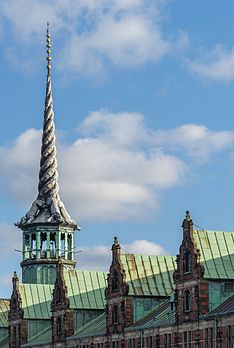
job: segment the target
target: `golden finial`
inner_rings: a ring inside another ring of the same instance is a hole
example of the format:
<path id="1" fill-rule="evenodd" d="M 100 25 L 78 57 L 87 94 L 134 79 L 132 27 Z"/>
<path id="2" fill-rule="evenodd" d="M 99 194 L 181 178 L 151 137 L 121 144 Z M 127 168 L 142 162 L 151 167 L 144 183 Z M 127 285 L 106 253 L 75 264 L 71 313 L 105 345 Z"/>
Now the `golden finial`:
<path id="1" fill-rule="evenodd" d="M 49 22 L 47 22 L 47 33 L 46 38 L 47 44 L 46 42 L 47 52 L 47 56 L 46 58 L 47 62 L 47 66 L 48 72 L 50 71 L 51 67 L 50 60 L 51 62 L 51 57 L 50 55 L 51 51 L 50 47 L 51 48 L 50 38 L 49 27 Z"/>

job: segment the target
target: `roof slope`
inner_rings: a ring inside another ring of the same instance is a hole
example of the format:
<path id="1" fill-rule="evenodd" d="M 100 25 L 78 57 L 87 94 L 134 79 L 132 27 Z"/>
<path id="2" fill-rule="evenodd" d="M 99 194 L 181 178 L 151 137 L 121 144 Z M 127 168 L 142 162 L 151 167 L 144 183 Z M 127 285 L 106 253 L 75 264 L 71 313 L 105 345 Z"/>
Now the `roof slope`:
<path id="1" fill-rule="evenodd" d="M 210 319 L 209 318 L 213 319 L 214 316 L 226 315 L 226 314 L 230 315 L 231 313 L 233 316 L 234 312 L 234 295 L 232 296 L 220 305 L 213 310 L 211 311 L 203 317 Z"/>
<path id="2" fill-rule="evenodd" d="M 87 309 L 104 309 L 105 305 L 105 296 L 104 292 L 106 287 L 106 283 L 107 273 L 103 272 L 93 271 L 88 271 L 78 270 L 72 271 L 68 271 L 64 273 L 65 282 L 68 289 L 68 296 L 70 300 L 70 308 Z"/>
<path id="3" fill-rule="evenodd" d="M 105 313 L 103 313 L 93 320 L 85 325 L 82 329 L 78 329 L 74 335 L 69 338 L 69 339 L 80 338 L 88 337 L 92 335 L 92 336 L 103 335 L 106 333 L 106 318 Z"/>
<path id="4" fill-rule="evenodd" d="M 20 346 L 22 347 L 29 347 L 40 344 L 48 343 L 52 341 L 52 332 L 51 327 L 47 327 L 49 328 L 44 329 L 41 331 L 40 331 L 34 336 L 30 338 L 29 337 L 29 342 L 28 342 L 24 344 Z"/>
<path id="5" fill-rule="evenodd" d="M 10 305 L 10 300 L 8 299 L 0 299 L 0 327 L 8 327 L 8 313 Z"/>
<path id="6" fill-rule="evenodd" d="M 70 300 L 70 309 L 104 309 L 105 303 L 104 292 L 106 285 L 106 273 L 102 272 L 75 270 L 77 271 L 64 270 L 64 276 L 68 291 L 68 296 Z M 24 318 L 31 319 L 49 319 L 51 316 L 51 309 L 50 307 L 52 299 L 53 285 L 43 284 L 20 284 L 20 292 L 22 300 L 22 306 L 24 310 Z"/>
<path id="7" fill-rule="evenodd" d="M 173 290 L 173 273 L 175 269 L 176 265 L 174 256 L 157 256 L 130 254 L 122 254 L 121 259 L 124 268 L 126 273 L 126 280 L 129 285 L 129 295 L 138 296 L 168 296 Z"/>
<path id="8" fill-rule="evenodd" d="M 53 285 L 43 284 L 20 284 L 19 288 L 22 301 L 22 307 L 24 311 L 24 319 L 49 319 L 51 316 L 51 310 L 50 306 L 52 299 Z"/>
<path id="9" fill-rule="evenodd" d="M 126 329 L 126 331 L 130 331 L 139 329 L 143 329 L 167 325 L 176 323 L 175 322 L 175 307 L 174 305 L 171 309 L 171 299 L 168 298 L 161 304 L 144 317 Z"/>
<path id="10" fill-rule="evenodd" d="M 200 261 L 205 266 L 205 271 L 204 278 L 209 279 L 234 279 L 234 232 L 211 231 L 205 230 L 194 230 L 193 235 L 196 246 L 200 251 L 201 255 Z"/>

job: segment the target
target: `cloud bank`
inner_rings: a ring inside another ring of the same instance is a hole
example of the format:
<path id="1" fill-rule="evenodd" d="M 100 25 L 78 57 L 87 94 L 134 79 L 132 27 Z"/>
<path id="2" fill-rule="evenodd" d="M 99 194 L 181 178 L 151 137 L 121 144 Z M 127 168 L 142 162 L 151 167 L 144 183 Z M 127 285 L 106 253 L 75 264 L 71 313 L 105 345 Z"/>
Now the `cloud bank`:
<path id="1" fill-rule="evenodd" d="M 221 151 L 233 148 L 234 133 L 227 131 L 212 131 L 202 125 L 187 124 L 168 130 L 155 130 L 147 127 L 141 114 L 124 112 L 115 114 L 104 111 L 97 111 L 91 113 L 79 127 L 79 136 L 73 143 L 67 144 L 58 143 L 59 179 L 61 196 L 73 218 L 83 221 L 138 221 L 147 219 L 160 209 L 160 198 L 163 192 L 179 185 L 183 185 L 190 176 L 191 166 L 191 158 L 196 159 L 198 165 Z M 0 147 L 1 179 L 7 195 L 27 210 L 37 194 L 37 182 L 38 178 L 41 135 L 41 131 L 30 129 L 19 136 L 10 147 Z"/>

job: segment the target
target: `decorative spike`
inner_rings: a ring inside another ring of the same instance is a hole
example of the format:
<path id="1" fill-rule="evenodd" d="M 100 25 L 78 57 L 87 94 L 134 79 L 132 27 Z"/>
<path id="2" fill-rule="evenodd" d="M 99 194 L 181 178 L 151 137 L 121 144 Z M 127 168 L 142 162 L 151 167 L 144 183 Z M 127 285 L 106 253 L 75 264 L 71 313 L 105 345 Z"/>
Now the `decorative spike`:
<path id="1" fill-rule="evenodd" d="M 13 276 L 12 281 L 13 285 L 13 289 L 18 289 L 19 285 L 19 279 L 15 270 Z"/>
<path id="2" fill-rule="evenodd" d="M 190 213 L 187 209 L 186 214 L 186 220 L 188 221 L 192 220 L 190 218 Z"/>
<path id="3" fill-rule="evenodd" d="M 51 39 L 50 39 L 51 37 L 49 31 L 49 22 L 47 22 L 47 31 L 46 38 L 47 56 L 46 58 L 47 62 L 47 66 L 48 74 L 50 74 L 51 64 L 50 65 L 51 57 L 50 55 L 51 51 Z"/>
<path id="4" fill-rule="evenodd" d="M 193 234 L 193 222 L 190 216 L 190 212 L 188 211 L 186 211 L 186 215 L 185 219 L 184 219 L 182 224 L 183 230 L 183 237 L 186 238 L 192 238 Z"/>

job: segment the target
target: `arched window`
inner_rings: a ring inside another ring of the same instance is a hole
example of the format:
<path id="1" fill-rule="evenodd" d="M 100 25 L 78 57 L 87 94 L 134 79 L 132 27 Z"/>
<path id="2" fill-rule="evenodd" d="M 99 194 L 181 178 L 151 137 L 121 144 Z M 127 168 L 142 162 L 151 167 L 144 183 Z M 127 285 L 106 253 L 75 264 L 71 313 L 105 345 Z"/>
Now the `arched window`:
<path id="1" fill-rule="evenodd" d="M 185 290 L 184 295 L 184 311 L 190 311 L 191 309 L 191 295 L 189 290 Z"/>
<path id="2" fill-rule="evenodd" d="M 65 235 L 63 232 L 61 235 L 61 241 L 60 239 L 61 243 L 61 257 L 64 258 L 65 258 Z"/>
<path id="3" fill-rule="evenodd" d="M 70 234 L 68 234 L 67 239 L 68 256 L 68 259 L 71 260 L 72 260 L 73 255 L 72 252 L 73 254 L 72 243 L 72 235 Z"/>
<path id="4" fill-rule="evenodd" d="M 55 258 L 56 256 L 56 234 L 54 233 L 50 233 L 50 258 Z"/>
<path id="5" fill-rule="evenodd" d="M 40 246 L 41 254 L 41 258 L 46 258 L 47 256 L 47 237 L 46 233 L 41 233 L 40 236 L 41 243 Z"/>
<path id="6" fill-rule="evenodd" d="M 185 253 L 184 262 L 184 273 L 191 273 L 192 269 L 192 256 L 190 252 L 190 251 L 187 250 Z"/>
<path id="7" fill-rule="evenodd" d="M 36 258 L 36 235 L 34 232 L 32 235 L 32 241 L 31 248 L 32 246 L 31 250 L 32 248 L 31 253 L 31 257 L 32 259 Z"/>
<path id="8" fill-rule="evenodd" d="M 113 307 L 113 314 L 112 312 L 113 316 L 113 324 L 119 323 L 118 322 L 118 307 L 119 306 L 115 305 Z"/>
<path id="9" fill-rule="evenodd" d="M 112 284 L 112 291 L 118 290 L 119 288 L 118 273 L 115 269 L 113 273 Z"/>

